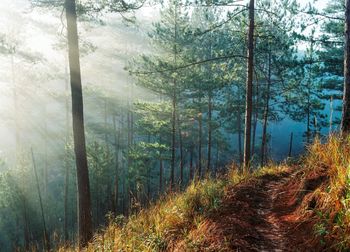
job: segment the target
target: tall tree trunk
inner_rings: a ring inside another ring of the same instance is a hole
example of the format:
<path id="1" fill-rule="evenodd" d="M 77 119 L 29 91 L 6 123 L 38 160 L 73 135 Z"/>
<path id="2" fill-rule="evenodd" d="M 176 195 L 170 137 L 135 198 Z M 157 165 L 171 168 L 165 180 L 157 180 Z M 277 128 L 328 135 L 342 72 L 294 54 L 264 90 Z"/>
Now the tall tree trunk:
<path id="1" fill-rule="evenodd" d="M 251 156 L 253 156 L 255 155 L 255 151 L 256 133 L 258 120 L 259 112 L 259 81 L 257 77 L 258 76 L 254 76 L 256 77 L 256 86 L 255 103 L 254 115 L 253 128 L 252 144 L 251 151 Z"/>
<path id="2" fill-rule="evenodd" d="M 132 102 L 130 113 L 130 141 L 131 145 L 134 145 L 134 119 L 133 106 L 132 108 L 133 103 Z"/>
<path id="3" fill-rule="evenodd" d="M 251 159 L 251 132 L 252 110 L 252 97 L 253 75 L 253 70 L 254 48 L 254 31 L 255 25 L 254 16 L 255 0 L 250 0 L 249 11 L 249 27 L 248 36 L 247 69 L 246 95 L 246 100 L 245 123 L 245 127 L 244 150 L 244 171 L 248 173 Z"/>
<path id="4" fill-rule="evenodd" d="M 122 209 L 124 216 L 128 216 L 128 208 L 129 210 L 128 204 L 129 200 L 128 199 L 128 191 L 129 193 L 128 184 L 128 173 L 129 159 L 129 155 L 127 151 L 125 158 L 125 161 L 121 163 L 122 167 L 121 166 L 122 176 L 121 174 L 122 182 Z M 125 120 L 128 116 L 124 114 L 120 110 L 121 116 L 120 122 L 121 124 L 121 129 L 125 128 Z M 123 140 L 128 149 L 129 147 L 129 141 L 128 134 L 124 134 L 124 136 Z M 121 160 L 124 160 L 123 156 Z"/>
<path id="5" fill-rule="evenodd" d="M 237 131 L 238 143 L 238 147 L 239 161 L 242 166 L 243 161 L 242 148 L 242 127 L 241 112 L 240 105 L 238 105 L 237 114 Z"/>
<path id="6" fill-rule="evenodd" d="M 179 141 L 180 159 L 180 179 L 179 184 L 182 185 L 183 183 L 184 164 L 183 146 L 182 130 L 181 127 L 180 115 L 178 113 L 177 118 L 178 131 L 179 137 Z"/>
<path id="7" fill-rule="evenodd" d="M 212 91 L 209 91 L 208 96 L 208 123 L 207 128 L 208 126 L 208 141 L 207 164 L 206 171 L 208 174 L 208 175 L 210 174 L 211 160 L 212 139 L 212 101 Z"/>
<path id="8" fill-rule="evenodd" d="M 68 242 L 69 237 L 68 232 L 68 203 L 69 185 L 69 163 L 67 157 L 65 159 L 65 173 L 64 192 L 64 241 L 67 242 Z"/>
<path id="9" fill-rule="evenodd" d="M 68 156 L 67 158 L 68 153 L 66 153 L 64 164 L 65 166 L 65 171 L 64 198 L 64 241 L 67 242 L 69 238 L 68 231 L 68 204 L 69 184 L 69 165 Z M 69 142 L 69 127 L 70 123 L 69 116 L 69 93 L 68 95 L 69 90 L 69 86 L 68 65 L 68 60 L 66 56 L 66 58 L 65 77 L 65 103 L 66 123 L 66 146 L 68 146 Z"/>
<path id="10" fill-rule="evenodd" d="M 129 151 L 131 147 L 131 112 L 130 101 L 128 101 L 128 108 L 126 116 L 127 124 L 127 165 L 125 166 L 124 173 L 123 188 L 124 194 L 123 199 L 124 197 L 125 212 L 125 216 L 129 215 L 131 207 L 132 195 L 131 190 L 131 183 L 128 176 L 131 166 L 131 157 Z"/>
<path id="11" fill-rule="evenodd" d="M 93 225 L 94 223 L 95 227 L 98 227 L 100 223 L 100 198 L 101 200 L 100 194 L 100 190 L 101 186 L 100 181 L 100 175 L 98 161 L 98 157 L 94 156 L 92 159 L 92 164 L 93 170 L 95 170 L 96 171 L 93 182 L 94 188 L 95 197 L 93 198 L 95 201 L 95 209 L 96 211 L 94 215 L 94 220 Z M 94 153 L 96 153 L 98 152 L 98 148 L 97 143 L 95 140 L 93 147 L 94 147 Z"/>
<path id="12" fill-rule="evenodd" d="M 175 157 L 176 151 L 175 153 L 176 147 L 176 111 L 177 93 L 176 95 L 177 89 L 177 81 L 175 77 L 173 81 L 172 100 L 172 132 L 171 153 L 171 189 L 174 189 L 175 183 Z M 177 9 L 177 3 L 175 0 L 174 7 L 174 44 L 173 48 L 174 52 L 174 64 L 176 68 L 177 62 L 177 35 L 178 37 L 177 30 L 177 14 L 178 16 Z"/>
<path id="13" fill-rule="evenodd" d="M 217 138 L 216 145 L 216 161 L 214 174 L 217 174 L 219 169 L 219 162 L 220 146 L 220 142 Z"/>
<path id="14" fill-rule="evenodd" d="M 47 109 L 45 105 L 44 110 L 44 148 L 45 148 L 44 152 L 45 157 L 44 174 L 44 197 L 47 201 L 48 191 L 48 134 L 47 115 Z"/>
<path id="15" fill-rule="evenodd" d="M 159 157 L 159 194 L 160 196 L 162 192 L 163 180 L 163 167 L 162 152 L 160 152 Z M 161 142 L 161 136 L 160 138 L 160 144 Z"/>
<path id="16" fill-rule="evenodd" d="M 311 39 L 310 54 L 310 67 L 309 78 L 307 86 L 307 96 L 308 94 L 307 101 L 307 140 L 307 144 L 310 144 L 311 142 L 311 100 L 311 87 L 313 79 L 313 73 L 312 69 L 313 63 L 314 43 L 314 39 L 312 35 Z"/>
<path id="17" fill-rule="evenodd" d="M 175 153 L 176 147 L 176 104 L 176 92 L 175 88 L 176 84 L 176 80 L 174 80 L 173 94 L 172 101 L 172 129 L 171 152 L 171 179 L 170 183 L 171 190 L 173 190 L 175 185 L 175 157 L 176 151 Z"/>
<path id="18" fill-rule="evenodd" d="M 341 125 L 341 129 L 343 133 L 349 133 L 350 129 L 350 0 L 345 0 L 346 9 L 345 12 L 345 40 L 344 61 L 344 84 L 343 101 L 342 118 Z"/>
<path id="19" fill-rule="evenodd" d="M 333 97 L 332 95 L 330 98 L 330 114 L 329 119 L 330 117 L 329 122 L 329 135 L 333 134 L 332 133 L 333 121 Z"/>
<path id="20" fill-rule="evenodd" d="M 195 146 L 191 145 L 190 154 L 190 169 L 189 173 L 190 181 L 192 181 L 194 177 L 194 172 L 193 159 L 194 151 L 194 147 Z"/>
<path id="21" fill-rule="evenodd" d="M 292 155 L 293 140 L 293 132 L 291 132 L 290 137 L 289 151 L 288 155 L 289 159 Z"/>
<path id="22" fill-rule="evenodd" d="M 11 62 L 12 76 L 13 94 L 15 113 L 14 112 L 15 120 L 15 162 L 16 166 L 18 164 L 20 149 L 20 126 L 19 117 L 20 119 L 19 110 L 18 93 L 15 75 L 15 57 L 14 59 L 15 48 L 11 55 Z"/>
<path id="23" fill-rule="evenodd" d="M 74 149 L 76 162 L 77 176 L 78 200 L 78 241 L 79 247 L 85 246 L 92 237 L 92 226 L 91 203 L 89 175 L 87 159 L 85 137 L 83 100 L 80 65 L 79 46 L 77 23 L 76 4 L 75 0 L 65 0 L 65 5 L 67 24 L 67 31 L 69 59 L 72 102 Z"/>
<path id="24" fill-rule="evenodd" d="M 113 211 L 116 215 L 118 207 L 119 191 L 119 182 L 118 184 L 119 178 L 119 158 L 120 138 L 120 129 L 119 129 L 117 134 L 116 120 L 116 116 L 113 116 L 113 127 L 114 133 L 115 151 L 115 155 L 116 161 L 115 159 L 116 164 L 115 169 L 115 175 L 114 190 L 113 195 L 114 195 L 112 203 L 112 204 Z"/>
<path id="25" fill-rule="evenodd" d="M 44 247 L 46 251 L 50 251 L 50 243 L 48 234 L 46 224 L 43 206 L 42 198 L 40 189 L 38 176 L 37 171 L 37 169 L 34 156 L 33 149 L 31 149 L 31 153 L 32 157 L 33 167 L 36 183 L 38 194 L 39 201 L 41 213 L 42 223 L 43 227 L 44 243 Z"/>
<path id="26" fill-rule="evenodd" d="M 22 195 L 23 209 L 23 214 L 24 230 L 23 236 L 24 234 L 24 243 L 25 249 L 26 251 L 30 251 L 29 246 L 30 248 L 30 231 L 28 215 L 27 210 L 27 206 L 26 199 L 23 193 L 22 193 L 21 197 Z"/>
<path id="27" fill-rule="evenodd" d="M 106 97 L 104 100 L 104 134 L 105 142 L 107 147 L 107 151 L 109 152 L 108 137 L 108 102 Z"/>
<path id="28" fill-rule="evenodd" d="M 264 119 L 263 126 L 262 138 L 261 151 L 261 166 L 263 166 L 265 165 L 265 161 L 267 154 L 267 147 L 266 149 L 267 143 L 267 129 L 268 123 L 269 105 L 270 97 L 271 77 L 271 51 L 269 51 L 268 60 L 268 68 L 267 83 L 267 87 L 265 101 Z"/>
<path id="29" fill-rule="evenodd" d="M 153 161 L 149 160 L 147 162 L 147 192 L 145 204 L 147 207 L 151 201 L 151 168 L 152 162 Z M 148 133 L 148 142 L 150 145 L 151 141 L 151 135 L 152 134 Z"/>
<path id="30" fill-rule="evenodd" d="M 310 99 L 310 87 L 309 85 L 311 84 L 308 84 L 307 91 L 308 91 L 307 104 L 307 129 L 306 134 L 307 140 L 307 144 L 310 144 L 311 135 L 310 122 L 310 109 L 311 111 L 310 106 L 311 108 Z"/>
<path id="31" fill-rule="evenodd" d="M 201 109 L 198 116 L 199 129 L 198 127 L 199 134 L 198 132 L 198 177 L 201 178 L 202 174 L 202 116 Z M 199 102 L 201 105 L 201 98 Z"/>

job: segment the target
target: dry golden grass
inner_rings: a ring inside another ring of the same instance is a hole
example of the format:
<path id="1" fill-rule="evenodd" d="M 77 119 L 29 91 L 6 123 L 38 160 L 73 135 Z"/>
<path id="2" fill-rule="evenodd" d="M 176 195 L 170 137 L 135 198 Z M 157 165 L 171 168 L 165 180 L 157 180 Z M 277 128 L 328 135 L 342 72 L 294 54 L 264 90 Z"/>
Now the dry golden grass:
<path id="1" fill-rule="evenodd" d="M 119 221 L 111 220 L 110 224 L 101 234 L 96 234 L 93 240 L 86 249 L 86 251 L 134 251 L 197 251 L 196 246 L 201 243 L 200 231 L 204 229 L 213 229 L 217 228 L 205 218 L 217 210 L 221 204 L 227 188 L 248 179 L 253 179 L 268 174 L 278 174 L 291 171 L 291 167 L 287 164 L 275 165 L 271 163 L 249 175 L 241 175 L 237 166 L 232 165 L 230 171 L 224 178 L 216 179 L 206 179 L 194 182 L 182 193 L 168 195 L 147 209 L 142 210 L 136 215 L 131 216 L 122 226 Z M 350 138 L 342 139 L 338 136 L 331 136 L 325 144 L 318 140 L 308 148 L 308 153 L 298 162 L 301 166 L 297 174 L 302 174 L 301 179 L 321 178 L 322 182 L 310 195 L 316 202 L 311 211 L 309 205 L 305 205 L 305 209 L 316 222 L 314 229 L 315 234 L 321 242 L 332 246 L 335 250 L 344 251 L 350 247 Z M 74 249 L 63 248 L 59 251 L 74 251 Z M 212 244 L 219 248 L 221 244 Z M 222 249 L 226 245 L 223 240 Z"/>
<path id="2" fill-rule="evenodd" d="M 323 177 L 324 182 L 313 192 L 312 197 L 315 201 L 315 206 L 313 210 L 313 216 L 317 219 L 317 223 L 314 227 L 314 232 L 319 238 L 321 242 L 331 246 L 333 250 L 344 251 L 350 248 L 350 137 L 342 138 L 339 136 L 331 136 L 326 143 L 322 143 L 318 139 L 309 147 L 308 154 L 303 160 L 303 163 L 305 176 L 317 178 Z"/>
<path id="3" fill-rule="evenodd" d="M 93 240 L 85 250 L 89 251 L 156 251 L 175 250 L 179 243 L 182 243 L 182 248 L 189 246 L 194 246 L 195 241 L 192 241 L 193 235 L 191 231 L 202 228 L 203 223 L 208 215 L 219 208 L 225 192 L 225 188 L 229 185 L 236 184 L 249 176 L 240 175 L 236 167 L 232 165 L 230 174 L 221 179 L 206 179 L 199 181 L 192 182 L 188 187 L 185 192 L 172 194 L 160 200 L 149 208 L 142 210 L 137 214 L 130 217 L 123 225 L 117 224 L 119 221 L 111 220 L 110 224 L 101 234 L 96 234 Z M 58 251 L 76 251 L 72 248 L 62 248 Z"/>

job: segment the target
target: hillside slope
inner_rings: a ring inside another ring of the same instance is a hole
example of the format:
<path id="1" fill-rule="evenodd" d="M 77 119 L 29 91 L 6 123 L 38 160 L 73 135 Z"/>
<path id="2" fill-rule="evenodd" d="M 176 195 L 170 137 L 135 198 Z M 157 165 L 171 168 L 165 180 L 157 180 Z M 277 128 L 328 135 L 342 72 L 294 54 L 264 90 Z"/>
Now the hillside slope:
<path id="1" fill-rule="evenodd" d="M 310 147 L 306 156 L 292 165 L 283 165 L 266 167 L 248 176 L 239 175 L 234 168 L 225 178 L 213 180 L 206 180 L 194 183 L 182 194 L 168 196 L 149 209 L 142 211 L 124 223 L 112 221 L 110 225 L 102 234 L 96 235 L 94 240 L 86 250 L 91 251 L 350 251 L 350 180 L 349 176 L 350 146 L 350 141 L 341 140 L 336 137 L 331 137 L 324 145 L 318 140 Z"/>

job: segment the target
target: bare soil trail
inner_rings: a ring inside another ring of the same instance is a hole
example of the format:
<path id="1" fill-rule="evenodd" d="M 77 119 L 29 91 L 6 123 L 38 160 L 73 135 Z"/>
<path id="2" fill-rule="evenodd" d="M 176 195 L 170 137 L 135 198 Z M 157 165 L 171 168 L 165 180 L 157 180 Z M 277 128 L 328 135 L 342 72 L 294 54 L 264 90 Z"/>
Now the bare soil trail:
<path id="1" fill-rule="evenodd" d="M 274 175 L 267 174 L 257 178 L 250 179 L 228 189 L 222 206 L 219 211 L 209 218 L 205 230 L 200 231 L 205 233 L 202 242 L 202 246 L 198 251 L 254 251 L 269 252 L 302 251 L 300 252 L 323 251 L 313 246 L 315 243 L 310 240 L 313 236 L 313 223 L 299 216 L 299 207 L 307 201 L 308 193 L 304 193 L 305 186 L 310 192 L 316 188 L 322 181 L 301 182 L 298 178 L 299 173 L 292 171 Z"/>

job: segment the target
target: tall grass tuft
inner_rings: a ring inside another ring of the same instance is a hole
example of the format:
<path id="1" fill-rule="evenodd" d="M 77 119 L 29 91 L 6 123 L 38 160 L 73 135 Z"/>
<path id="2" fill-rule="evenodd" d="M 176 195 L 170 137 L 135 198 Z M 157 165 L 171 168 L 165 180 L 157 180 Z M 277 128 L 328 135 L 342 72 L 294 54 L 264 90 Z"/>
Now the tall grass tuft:
<path id="1" fill-rule="evenodd" d="M 332 248 L 339 251 L 347 251 L 350 247 L 350 137 L 343 138 L 340 136 L 332 135 L 325 144 L 318 139 L 309 147 L 308 154 L 303 161 L 306 176 L 320 178 L 324 178 L 324 183 L 313 192 L 313 197 L 316 203 L 313 209 L 314 215 L 316 216 L 317 222 L 314 227 L 314 231 L 322 243 L 327 244 L 331 244 Z"/>

